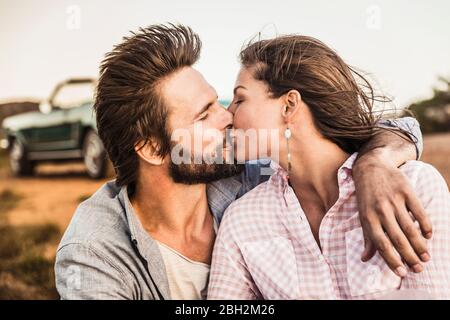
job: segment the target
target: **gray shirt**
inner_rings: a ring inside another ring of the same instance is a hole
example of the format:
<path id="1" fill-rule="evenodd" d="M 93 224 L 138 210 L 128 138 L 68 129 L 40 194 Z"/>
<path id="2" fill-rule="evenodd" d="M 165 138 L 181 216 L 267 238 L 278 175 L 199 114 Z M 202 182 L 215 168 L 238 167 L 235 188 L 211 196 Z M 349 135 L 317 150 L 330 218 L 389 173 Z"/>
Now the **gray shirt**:
<path id="1" fill-rule="evenodd" d="M 127 187 L 118 188 L 113 180 L 102 186 L 93 196 L 79 205 L 65 233 L 57 250 L 55 268 L 57 289 L 62 299 L 170 299 L 170 292 L 164 264 L 158 245 L 144 229 L 133 209 L 128 196 Z M 270 171 L 268 163 L 254 162 L 247 164 L 242 174 L 215 182 L 207 185 L 207 196 L 210 209 L 216 220 L 220 222 L 225 209 L 235 200 L 269 177 Z M 397 120 L 385 120 L 382 125 L 389 127 L 400 127 L 410 132 L 416 145 L 418 156 L 422 153 L 422 138 L 418 122 L 410 117 Z"/>

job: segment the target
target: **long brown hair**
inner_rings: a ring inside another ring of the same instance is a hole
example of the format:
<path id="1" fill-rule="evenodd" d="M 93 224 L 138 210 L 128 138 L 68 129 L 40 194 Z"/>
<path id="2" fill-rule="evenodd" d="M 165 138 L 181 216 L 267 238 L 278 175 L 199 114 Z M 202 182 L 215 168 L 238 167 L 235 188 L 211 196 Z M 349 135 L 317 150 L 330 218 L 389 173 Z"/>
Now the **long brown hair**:
<path id="1" fill-rule="evenodd" d="M 367 141 L 377 130 L 376 123 L 379 117 L 375 116 L 373 111 L 374 101 L 389 101 L 384 97 L 376 96 L 373 88 L 367 79 L 360 73 L 345 63 L 334 50 L 315 38 L 299 35 L 287 35 L 268 40 L 261 40 L 249 43 L 240 53 L 240 59 L 243 66 L 253 70 L 253 75 L 255 79 L 263 81 L 268 85 L 271 96 L 277 98 L 293 89 L 298 90 L 303 100 L 308 106 L 313 116 L 315 125 L 321 134 L 341 147 L 345 152 L 352 153 L 359 150 L 363 143 Z"/>

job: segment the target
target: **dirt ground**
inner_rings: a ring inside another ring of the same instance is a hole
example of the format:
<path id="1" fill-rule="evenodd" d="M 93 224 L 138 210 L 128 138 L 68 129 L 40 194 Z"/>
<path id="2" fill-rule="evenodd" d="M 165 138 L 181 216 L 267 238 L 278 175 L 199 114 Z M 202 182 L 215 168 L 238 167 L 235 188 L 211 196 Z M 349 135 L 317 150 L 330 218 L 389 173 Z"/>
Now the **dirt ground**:
<path id="1" fill-rule="evenodd" d="M 43 164 L 38 166 L 35 176 L 27 178 L 18 178 L 11 176 L 8 170 L 4 169 L 0 171 L 0 192 L 7 190 L 11 190 L 21 198 L 12 209 L 8 210 L 8 224 L 13 227 L 27 226 L 32 225 L 57 225 L 61 237 L 69 223 L 76 208 L 80 203 L 89 197 L 103 184 L 112 178 L 94 181 L 88 177 L 82 163 L 71 163 L 67 164 Z M 44 253 L 44 257 L 53 261 L 59 239 L 46 245 Z"/>
<path id="2" fill-rule="evenodd" d="M 446 180 L 448 186 L 450 187 L 450 133 L 445 134 L 437 134 L 425 136 L 424 141 L 424 151 L 422 161 L 427 162 L 431 164 L 437 168 L 439 172 L 443 175 Z"/>
<path id="3" fill-rule="evenodd" d="M 9 212 L 9 223 L 13 225 L 36 223 L 40 224 L 53 223 L 58 225 L 63 231 L 70 221 L 72 214 L 79 203 L 94 193 L 108 179 L 100 180 L 92 180 L 86 174 L 83 164 L 79 163 L 74 163 L 70 164 L 60 164 L 56 165 L 48 164 L 42 164 L 37 169 L 37 173 L 34 177 L 26 178 L 16 178 L 11 176 L 8 172 L 4 172 L 3 176 L 0 180 L 0 191 L 6 189 L 13 190 L 22 197 L 22 200 L 18 203 L 16 207 Z"/>

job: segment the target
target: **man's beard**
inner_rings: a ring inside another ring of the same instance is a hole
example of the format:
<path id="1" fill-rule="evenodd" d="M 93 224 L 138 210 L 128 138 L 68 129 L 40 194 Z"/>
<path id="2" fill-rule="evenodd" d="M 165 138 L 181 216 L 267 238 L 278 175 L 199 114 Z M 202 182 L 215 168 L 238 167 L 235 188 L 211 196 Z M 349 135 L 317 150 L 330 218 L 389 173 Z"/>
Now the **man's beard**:
<path id="1" fill-rule="evenodd" d="M 190 156 L 191 162 L 187 163 L 176 164 L 171 161 L 169 167 L 169 173 L 174 182 L 192 185 L 195 184 L 204 184 L 213 182 L 222 179 L 234 176 L 240 173 L 244 170 L 245 166 L 246 165 L 237 163 L 233 156 L 233 163 L 227 163 L 223 157 L 221 149 L 219 155 L 221 159 L 220 163 L 207 163 L 203 160 L 195 162 L 193 156 Z M 182 152 L 186 152 L 184 149 Z"/>
<path id="2" fill-rule="evenodd" d="M 229 177 L 234 176 L 240 173 L 244 170 L 245 166 L 244 164 L 208 164 L 204 163 L 200 164 L 182 164 L 178 165 L 171 163 L 169 169 L 169 173 L 173 180 L 178 183 L 189 184 L 189 185 L 196 184 L 203 184 L 212 182 Z"/>

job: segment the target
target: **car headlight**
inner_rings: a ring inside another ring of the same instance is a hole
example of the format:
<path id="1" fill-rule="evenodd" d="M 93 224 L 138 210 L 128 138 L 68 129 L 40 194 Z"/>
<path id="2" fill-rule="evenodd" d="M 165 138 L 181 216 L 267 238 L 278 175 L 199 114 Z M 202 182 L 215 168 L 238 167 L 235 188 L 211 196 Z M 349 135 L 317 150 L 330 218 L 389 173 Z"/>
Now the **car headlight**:
<path id="1" fill-rule="evenodd" d="M 0 139 L 0 149 L 8 149 L 9 145 L 9 143 L 8 139 L 7 139 L 3 138 L 5 139 Z"/>

